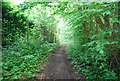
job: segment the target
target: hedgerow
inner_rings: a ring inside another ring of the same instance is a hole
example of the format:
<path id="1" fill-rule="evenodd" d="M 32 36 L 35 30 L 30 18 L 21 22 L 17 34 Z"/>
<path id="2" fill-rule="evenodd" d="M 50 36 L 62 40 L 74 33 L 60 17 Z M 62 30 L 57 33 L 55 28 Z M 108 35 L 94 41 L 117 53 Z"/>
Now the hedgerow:
<path id="1" fill-rule="evenodd" d="M 77 70 L 84 75 L 88 79 L 118 79 L 120 75 L 120 62 L 120 58 L 119 51 L 120 47 L 118 42 L 119 40 L 119 32 L 118 34 L 119 28 L 119 24 L 120 24 L 118 12 L 119 8 L 119 4 L 116 2 L 35 2 L 29 3 L 31 2 L 26 2 L 20 5 L 16 6 L 9 3 L 4 2 L 3 5 L 3 31 L 3 63 L 2 61 L 3 67 L 3 79 L 12 79 L 31 78 L 36 76 L 35 72 L 39 72 L 38 71 L 37 67 L 47 60 L 48 55 L 60 44 L 58 43 L 66 43 L 67 47 L 67 50 L 69 54 L 69 58 L 73 60 L 72 63 Z"/>

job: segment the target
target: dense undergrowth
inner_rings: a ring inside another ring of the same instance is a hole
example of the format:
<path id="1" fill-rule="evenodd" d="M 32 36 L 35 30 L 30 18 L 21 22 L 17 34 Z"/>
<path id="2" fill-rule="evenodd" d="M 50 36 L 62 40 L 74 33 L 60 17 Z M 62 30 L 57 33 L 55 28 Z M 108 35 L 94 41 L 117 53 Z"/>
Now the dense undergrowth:
<path id="1" fill-rule="evenodd" d="M 69 58 L 73 59 L 73 63 L 80 73 L 82 73 L 89 79 L 118 79 L 118 78 L 120 75 L 120 56 L 118 51 L 120 47 L 119 46 L 118 42 L 119 40 L 118 34 L 118 29 L 120 21 L 118 19 L 118 3 L 76 3 L 72 4 L 67 4 L 66 8 L 64 9 L 65 11 L 64 15 L 65 21 L 68 21 L 68 24 L 66 24 L 67 29 L 66 30 L 67 34 L 66 32 L 67 45 L 68 45 L 67 49 L 70 55 Z"/>
<path id="2" fill-rule="evenodd" d="M 60 14 L 62 19 L 66 22 L 64 26 L 64 32 L 62 32 L 63 38 L 66 42 L 67 46 L 67 50 L 70 55 L 69 58 L 71 58 L 73 60 L 72 64 L 76 67 L 79 72 L 86 76 L 86 78 L 91 79 L 118 79 L 120 75 L 120 60 L 119 49 L 120 47 L 118 43 L 119 39 L 119 33 L 118 33 L 120 24 L 118 10 L 119 12 L 119 4 L 116 2 L 95 2 L 81 3 L 77 2 L 71 3 L 63 2 L 65 3 L 60 3 L 57 5 L 57 9 L 56 14 Z"/>
<path id="3" fill-rule="evenodd" d="M 3 47 L 2 56 L 3 54 L 2 61 L 3 61 L 2 64 L 3 65 L 2 69 L 2 74 L 3 74 L 1 79 L 5 80 L 8 79 L 19 79 L 32 78 L 38 75 L 35 73 L 38 72 L 42 69 L 43 69 L 41 65 L 43 63 L 47 60 L 48 55 L 53 52 L 58 45 L 59 45 L 56 38 L 55 33 L 53 28 L 56 23 L 52 20 L 47 21 L 43 21 L 39 18 L 36 20 L 32 18 L 35 11 L 36 11 L 37 6 L 36 5 L 40 2 L 36 3 L 27 3 L 27 2 L 21 5 L 17 6 L 12 4 L 8 2 L 4 2 L 2 3 L 3 9 L 3 18 L 2 16 L 3 22 L 3 35 L 2 33 L 3 39 Z M 47 13 L 47 12 L 42 13 L 41 9 L 38 11 L 40 13 L 33 16 L 36 17 L 41 14 L 41 18 L 43 19 L 48 18 Z M 51 23 L 48 23 L 46 22 L 51 22 L 52 25 L 47 25 Z M 47 3 L 43 3 L 40 5 L 44 5 L 43 6 Z M 42 9 L 42 10 L 46 10 L 44 9 Z M 32 9 L 33 6 L 34 8 Z M 36 7 L 34 7 L 35 5 Z M 42 7 L 44 8 L 46 7 Z"/>
<path id="4" fill-rule="evenodd" d="M 31 78 L 36 76 L 35 72 L 39 72 L 42 68 L 43 67 L 39 65 L 43 63 L 46 61 L 49 54 L 52 53 L 57 46 L 55 42 L 55 44 L 51 44 L 46 42 L 47 43 L 43 43 L 36 41 L 32 42 L 34 41 L 29 40 L 30 43 L 29 44 L 25 43 L 25 40 L 22 40 L 22 42 L 19 41 L 18 43 L 14 43 L 16 44 L 14 45 L 9 46 L 9 48 L 4 48 L 3 51 L 3 56 L 4 54 L 3 59 L 3 78 L 6 79 L 14 79 L 27 78 Z M 38 69 L 36 68 L 39 67 Z"/>
<path id="5" fill-rule="evenodd" d="M 39 67 L 38 63 L 42 63 L 47 60 L 47 56 L 59 45 L 59 41 L 62 42 L 66 42 L 67 46 L 67 50 L 70 54 L 69 57 L 73 60 L 72 64 L 76 67 L 79 72 L 86 76 L 86 78 L 91 79 L 118 79 L 120 75 L 120 56 L 118 51 L 120 47 L 118 43 L 119 39 L 118 27 L 120 22 L 118 18 L 119 18 L 118 11 L 119 7 L 117 2 L 104 2 L 106 3 L 100 2 L 58 2 L 54 3 L 50 2 L 27 2 L 17 6 L 13 5 L 4 2 L 2 5 L 3 5 L 3 10 L 2 14 L 3 14 L 2 20 L 3 18 L 3 52 L 3 78 L 6 79 L 12 79 L 31 78 L 36 76 L 35 72 L 39 70 L 35 67 Z"/>

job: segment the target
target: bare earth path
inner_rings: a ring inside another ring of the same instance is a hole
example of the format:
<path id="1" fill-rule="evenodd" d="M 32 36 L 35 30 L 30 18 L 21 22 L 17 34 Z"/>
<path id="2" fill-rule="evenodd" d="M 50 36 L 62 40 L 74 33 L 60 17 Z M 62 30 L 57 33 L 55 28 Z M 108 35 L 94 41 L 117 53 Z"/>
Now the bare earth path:
<path id="1" fill-rule="evenodd" d="M 71 66 L 71 60 L 69 59 L 67 59 L 67 54 L 65 48 L 67 47 L 63 44 L 64 45 L 60 45 L 62 46 L 58 48 L 55 52 L 56 53 L 54 53 L 50 56 L 48 60 L 45 64 L 47 66 L 45 66 L 43 71 L 40 75 L 35 78 L 37 79 L 75 79 L 80 78 L 80 74 L 75 73 L 75 69 L 74 69 L 72 64 Z"/>

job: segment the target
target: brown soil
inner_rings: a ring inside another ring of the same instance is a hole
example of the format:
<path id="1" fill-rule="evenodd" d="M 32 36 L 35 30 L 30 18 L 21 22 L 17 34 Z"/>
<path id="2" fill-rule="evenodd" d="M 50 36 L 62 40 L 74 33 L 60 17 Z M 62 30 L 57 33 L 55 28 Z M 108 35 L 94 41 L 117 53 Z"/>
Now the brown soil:
<path id="1" fill-rule="evenodd" d="M 67 58 L 68 54 L 66 52 L 66 48 L 65 50 L 66 47 L 63 43 L 49 58 L 47 62 L 45 63 L 43 72 L 42 73 L 38 73 L 40 74 L 35 78 L 38 79 L 77 79 L 81 78 L 81 75 L 77 73 L 76 72 L 74 67 L 73 66 L 72 64 L 71 66 L 71 60 Z"/>

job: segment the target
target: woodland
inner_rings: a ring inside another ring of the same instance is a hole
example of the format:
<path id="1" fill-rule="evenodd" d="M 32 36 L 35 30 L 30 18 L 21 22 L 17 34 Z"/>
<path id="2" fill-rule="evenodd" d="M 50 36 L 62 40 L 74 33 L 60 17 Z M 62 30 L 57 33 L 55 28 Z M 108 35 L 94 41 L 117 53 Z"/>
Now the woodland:
<path id="1" fill-rule="evenodd" d="M 2 47 L 1 45 L 2 51 L 2 61 L 0 64 L 1 67 L 2 65 L 2 76 L 0 80 L 14 79 L 18 79 L 33 78 L 37 76 L 37 72 L 39 72 L 43 70 L 42 65 L 48 59 L 49 55 L 57 49 L 62 43 L 66 44 L 66 49 L 68 53 L 69 54 L 68 59 L 72 59 L 72 61 L 71 65 L 74 65 L 77 71 L 87 77 L 85 78 L 88 79 L 120 79 L 120 54 L 119 52 L 120 48 L 119 39 L 120 41 L 119 32 L 120 22 L 119 18 L 120 18 L 119 12 L 120 6 L 119 2 L 25 2 L 21 4 L 17 5 L 12 4 L 14 3 L 8 2 L 2 2 Z"/>

